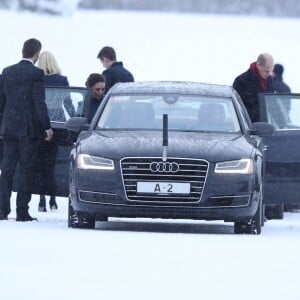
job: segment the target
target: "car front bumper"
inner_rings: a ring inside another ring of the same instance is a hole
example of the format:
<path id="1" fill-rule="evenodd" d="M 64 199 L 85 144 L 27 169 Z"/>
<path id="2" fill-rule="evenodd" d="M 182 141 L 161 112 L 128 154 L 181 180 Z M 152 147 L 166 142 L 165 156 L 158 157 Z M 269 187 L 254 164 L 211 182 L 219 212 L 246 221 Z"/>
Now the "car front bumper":
<path id="1" fill-rule="evenodd" d="M 95 218 L 112 217 L 137 218 L 160 218 L 183 219 L 212 220 L 222 220 L 230 222 L 241 221 L 249 221 L 254 215 L 258 206 L 258 201 L 250 201 L 249 206 L 233 207 L 213 207 L 207 208 L 201 207 L 180 207 L 172 206 L 164 207 L 166 206 L 134 205 L 133 204 L 127 205 L 125 204 L 95 203 L 79 201 L 74 197 L 71 196 L 72 206 L 78 212 L 84 215 L 91 216 Z"/>
<path id="2" fill-rule="evenodd" d="M 71 202 L 74 210 L 81 214 L 100 219 L 104 217 L 147 218 L 197 219 L 200 220 L 222 220 L 230 222 L 241 221 L 249 221 L 254 215 L 258 207 L 259 193 L 254 190 L 255 182 L 254 184 L 253 175 L 225 176 L 210 176 L 208 178 L 201 197 L 198 202 L 192 203 L 173 203 L 161 201 L 145 202 L 142 198 L 136 201 L 129 200 L 126 195 L 122 180 L 116 180 L 117 174 L 102 176 L 95 172 L 86 172 L 76 170 L 70 185 L 70 192 Z"/>

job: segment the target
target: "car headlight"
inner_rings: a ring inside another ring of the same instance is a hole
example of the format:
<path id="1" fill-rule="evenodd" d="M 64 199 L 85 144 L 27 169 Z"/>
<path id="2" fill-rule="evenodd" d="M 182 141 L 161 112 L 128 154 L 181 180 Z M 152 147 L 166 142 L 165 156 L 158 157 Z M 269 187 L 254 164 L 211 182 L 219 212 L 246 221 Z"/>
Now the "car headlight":
<path id="1" fill-rule="evenodd" d="M 113 160 L 101 157 L 98 157 L 85 154 L 79 154 L 77 158 L 77 168 L 82 169 L 86 169 L 105 170 L 114 170 L 114 164 Z"/>
<path id="2" fill-rule="evenodd" d="M 221 173 L 226 174 L 224 173 L 231 174 L 249 174 L 253 173 L 253 160 L 249 158 L 245 159 L 243 159 L 231 161 L 221 162 L 217 163 L 215 167 L 215 173 Z"/>

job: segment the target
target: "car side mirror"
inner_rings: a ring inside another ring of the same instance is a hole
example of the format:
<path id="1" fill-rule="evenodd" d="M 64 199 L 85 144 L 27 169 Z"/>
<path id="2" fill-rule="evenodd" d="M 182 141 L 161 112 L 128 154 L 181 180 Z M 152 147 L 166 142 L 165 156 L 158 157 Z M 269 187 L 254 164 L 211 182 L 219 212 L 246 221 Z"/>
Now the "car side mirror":
<path id="1" fill-rule="evenodd" d="M 87 129 L 88 127 L 87 122 L 87 118 L 83 117 L 72 117 L 74 118 L 70 118 L 66 123 L 66 128 L 68 131 L 78 133 L 82 131 Z"/>
<path id="2" fill-rule="evenodd" d="M 252 124 L 252 127 L 250 131 L 248 132 L 252 135 L 257 135 L 262 137 L 267 136 L 272 136 L 275 130 L 274 126 L 265 122 L 256 122 Z"/>

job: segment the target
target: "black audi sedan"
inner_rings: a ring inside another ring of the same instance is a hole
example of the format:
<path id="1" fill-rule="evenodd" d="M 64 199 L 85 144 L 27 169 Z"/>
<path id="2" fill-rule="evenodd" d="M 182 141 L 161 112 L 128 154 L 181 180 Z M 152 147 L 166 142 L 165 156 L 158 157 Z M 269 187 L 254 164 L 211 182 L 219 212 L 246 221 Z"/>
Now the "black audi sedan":
<path id="1" fill-rule="evenodd" d="M 263 153 L 262 136 L 271 135 L 274 129 L 272 125 L 263 122 L 251 124 L 246 110 L 236 92 L 228 86 L 186 82 L 137 82 L 116 84 L 108 93 L 89 126 L 85 125 L 87 119 L 80 117 L 69 119 L 65 127 L 71 132 L 81 132 L 71 152 L 70 176 L 69 227 L 94 228 L 96 221 L 107 221 L 109 217 L 194 219 L 209 220 L 221 220 L 234 223 L 234 233 L 253 233 L 260 234 L 263 221 L 262 179 L 263 175 Z"/>

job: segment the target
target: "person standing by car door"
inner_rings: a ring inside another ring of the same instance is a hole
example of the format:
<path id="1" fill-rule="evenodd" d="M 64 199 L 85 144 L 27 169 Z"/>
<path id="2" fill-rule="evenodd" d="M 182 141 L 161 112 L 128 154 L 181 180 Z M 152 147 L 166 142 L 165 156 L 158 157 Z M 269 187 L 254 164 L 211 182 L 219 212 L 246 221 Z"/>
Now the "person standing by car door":
<path id="1" fill-rule="evenodd" d="M 42 140 L 40 141 L 38 149 L 38 155 L 39 167 L 42 168 L 40 171 L 42 179 L 42 190 L 49 190 L 50 198 L 49 205 L 51 210 L 57 210 L 58 206 L 55 197 L 55 181 L 54 172 L 57 153 L 58 149 L 55 139 L 49 142 Z M 67 77 L 61 74 L 61 70 L 53 54 L 49 51 L 45 51 L 40 54 L 38 62 L 38 67 L 42 69 L 44 73 L 45 86 L 69 86 L 69 83 Z M 64 111 L 61 105 L 61 107 L 53 112 L 53 116 L 51 116 L 51 110 L 49 113 L 52 121 L 54 120 L 61 121 L 65 121 Z M 39 203 L 38 207 L 38 211 L 43 212 L 47 212 L 46 205 L 46 199 L 44 194 L 41 194 Z M 64 105 L 69 114 L 75 115 L 74 108 L 71 103 L 64 103 Z M 65 101 L 71 100 L 67 98 Z M 69 113 L 73 110 L 73 112 Z"/>
<path id="2" fill-rule="evenodd" d="M 133 76 L 128 70 L 123 67 L 123 63 L 119 61 L 117 61 L 116 53 L 114 49 L 114 48 L 106 46 L 102 48 L 98 54 L 97 58 L 100 59 L 101 62 L 104 68 L 106 68 L 106 70 L 101 74 L 105 77 L 106 85 L 106 89 L 105 93 L 107 93 L 110 88 L 116 83 L 121 82 L 131 82 L 135 81 Z"/>
<path id="3" fill-rule="evenodd" d="M 19 162 L 19 167 L 18 190 L 16 204 L 16 221 L 32 221 L 37 219 L 31 217 L 28 211 L 32 193 L 34 169 L 36 165 L 37 151 L 37 141 L 43 137 L 46 141 L 50 141 L 53 135 L 45 101 L 45 93 L 43 71 L 33 65 L 38 59 L 42 46 L 40 41 L 36 39 L 30 39 L 25 41 L 22 51 L 23 59 L 18 63 L 4 69 L 2 73 L 0 106 L 3 110 L 3 114 L 1 122 L 0 133 L 4 141 L 4 151 L 0 182 L 0 220 L 6 220 L 11 210 L 10 205 L 10 198 L 12 191 L 13 178 L 17 164 Z"/>
<path id="4" fill-rule="evenodd" d="M 288 94 L 291 93 L 291 90 L 289 86 L 284 82 L 282 77 L 284 70 L 284 69 L 283 65 L 279 64 L 275 64 L 272 74 L 274 89 L 275 92 L 278 93 Z M 290 99 L 285 99 L 285 100 L 283 103 L 283 104 L 286 109 L 287 116 L 288 114 L 289 116 L 291 106 L 291 102 Z"/>
<path id="5" fill-rule="evenodd" d="M 291 93 L 291 89 L 290 88 L 283 80 L 283 75 L 284 69 L 283 65 L 279 64 L 275 64 L 272 74 L 273 79 L 273 83 L 275 92 L 280 93 Z"/>
<path id="6" fill-rule="evenodd" d="M 259 110 L 258 93 L 275 93 L 272 77 L 272 72 L 274 68 L 274 60 L 272 56 L 268 53 L 264 53 L 259 55 L 256 62 L 251 63 L 250 68 L 246 72 L 241 74 L 234 80 L 233 87 L 239 94 L 242 99 L 249 114 L 250 118 L 253 123 L 260 121 Z M 281 215 L 283 212 L 283 205 L 267 205 L 265 208 L 265 215 L 267 219 L 272 219 L 276 215 Z"/>
<path id="7" fill-rule="evenodd" d="M 249 115 L 252 122 L 258 122 L 259 120 L 258 93 L 263 93 L 274 92 L 274 89 L 271 75 L 274 67 L 274 61 L 272 56 L 267 53 L 263 53 L 258 56 L 257 61 L 250 64 L 250 68 L 245 72 L 240 75 L 234 80 L 233 87 L 238 93 L 244 103 Z"/>

